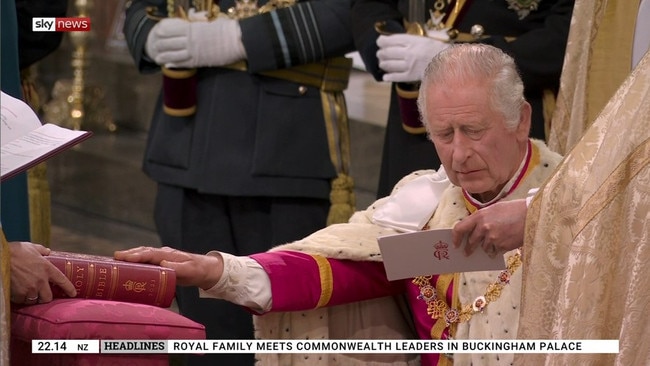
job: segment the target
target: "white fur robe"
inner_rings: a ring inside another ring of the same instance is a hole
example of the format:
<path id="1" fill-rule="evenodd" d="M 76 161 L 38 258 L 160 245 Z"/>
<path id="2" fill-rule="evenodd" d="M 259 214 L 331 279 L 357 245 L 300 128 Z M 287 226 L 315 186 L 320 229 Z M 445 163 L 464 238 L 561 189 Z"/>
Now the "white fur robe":
<path id="1" fill-rule="evenodd" d="M 301 312 L 273 313 L 254 317 L 256 339 L 417 339 L 407 304 L 402 297 L 387 297 L 352 304 Z M 301 240 L 274 248 L 272 250 L 294 250 L 332 258 L 362 261 L 382 261 L 376 237 L 398 233 L 394 230 L 372 224 L 374 210 L 387 202 L 388 198 L 383 198 L 373 203 L 367 210 L 355 213 L 348 223 L 329 226 Z M 518 323 L 521 274 L 516 272 L 500 299 L 470 321 L 459 326 L 456 335 L 456 339 L 511 339 L 515 337 Z M 381 354 L 367 355 L 345 354 L 258 354 L 258 364 L 263 366 L 288 365 L 330 366 L 383 365 L 419 365 L 419 358 L 412 354 Z M 430 228 L 450 228 L 460 219 L 468 215 L 459 186 L 450 186 L 444 193 L 437 209 L 429 223 Z M 552 172 L 562 157 L 552 152 L 542 142 L 534 141 L 540 152 L 540 162 L 512 193 L 506 199 L 525 198 L 529 190 L 539 186 Z M 462 304 L 473 301 L 475 297 L 483 294 L 487 283 L 494 282 L 499 271 L 463 273 L 458 293 Z M 454 365 L 510 365 L 514 354 L 457 354 L 454 358 Z M 434 170 L 413 172 L 399 182 L 392 194 L 412 180 L 424 174 L 434 174 Z"/>

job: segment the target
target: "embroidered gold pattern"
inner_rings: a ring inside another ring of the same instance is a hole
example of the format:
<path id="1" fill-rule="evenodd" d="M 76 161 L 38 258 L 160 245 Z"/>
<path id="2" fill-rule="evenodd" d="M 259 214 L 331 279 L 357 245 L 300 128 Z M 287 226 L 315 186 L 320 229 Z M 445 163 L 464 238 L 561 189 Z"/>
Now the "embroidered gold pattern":
<path id="1" fill-rule="evenodd" d="M 509 282 L 512 275 L 522 264 L 520 251 L 519 250 L 513 255 L 508 257 L 506 269 L 500 272 L 495 282 L 487 286 L 485 294 L 476 298 L 471 304 L 461 305 L 459 309 L 449 308 L 444 298 L 440 299 L 431 284 L 431 280 L 432 276 L 417 276 L 411 281 L 421 290 L 416 299 L 425 301 L 427 305 L 427 313 L 434 319 L 444 318 L 447 326 L 457 323 L 469 321 L 474 314 L 482 312 L 490 303 L 498 300 L 501 295 L 503 289 Z"/>

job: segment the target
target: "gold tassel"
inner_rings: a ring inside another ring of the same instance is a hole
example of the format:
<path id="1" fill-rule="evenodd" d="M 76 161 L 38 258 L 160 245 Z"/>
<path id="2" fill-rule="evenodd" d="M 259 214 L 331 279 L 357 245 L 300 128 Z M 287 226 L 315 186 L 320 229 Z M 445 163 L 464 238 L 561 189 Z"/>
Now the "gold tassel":
<path id="1" fill-rule="evenodd" d="M 354 212 L 355 210 L 355 204 L 354 185 L 352 177 L 349 176 L 343 173 L 339 173 L 337 178 L 332 181 L 331 186 L 330 199 L 331 205 L 327 220 L 327 225 L 347 222 Z"/>
<path id="2" fill-rule="evenodd" d="M 354 192 L 354 184 L 353 179 L 349 176 L 350 158 L 350 141 L 349 122 L 345 97 L 342 91 L 330 91 L 321 89 L 321 97 L 328 140 L 330 156 L 332 162 L 337 172 L 337 177 L 331 181 L 330 202 L 330 208 L 327 219 L 327 225 L 342 223 L 346 223 L 355 211 L 356 207 Z M 350 69 L 352 63 L 350 59 L 345 59 L 345 68 Z M 344 83 L 347 87 L 347 76 Z"/>

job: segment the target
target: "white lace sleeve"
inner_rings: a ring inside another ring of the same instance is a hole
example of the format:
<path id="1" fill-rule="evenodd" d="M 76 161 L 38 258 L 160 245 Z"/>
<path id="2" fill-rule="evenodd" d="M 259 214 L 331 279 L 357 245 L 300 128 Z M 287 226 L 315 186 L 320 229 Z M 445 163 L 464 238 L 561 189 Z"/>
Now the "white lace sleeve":
<path id="1" fill-rule="evenodd" d="M 213 256 L 221 256 L 224 264 L 224 269 L 223 274 L 219 282 L 211 288 L 206 290 L 199 289 L 200 297 L 205 297 L 221 299 L 231 302 L 235 304 L 247 307 L 254 311 L 261 313 L 269 311 L 272 305 L 272 296 L 270 280 L 267 274 L 258 262 L 248 257 L 240 257 L 225 253 L 213 251 L 206 254 Z"/>

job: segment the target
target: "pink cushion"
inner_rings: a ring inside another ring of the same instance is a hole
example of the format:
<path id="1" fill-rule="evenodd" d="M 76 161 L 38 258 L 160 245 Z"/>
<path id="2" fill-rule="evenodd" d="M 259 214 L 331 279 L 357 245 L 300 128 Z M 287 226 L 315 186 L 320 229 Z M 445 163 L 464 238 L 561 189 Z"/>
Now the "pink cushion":
<path id="1" fill-rule="evenodd" d="M 50 303 L 20 307 L 12 307 L 11 332 L 11 350 L 12 366 L 33 365 L 44 364 L 48 366 L 69 365 L 168 365 L 168 354 L 149 354 L 145 355 L 127 354 L 110 355 L 92 354 L 31 354 L 31 339 L 205 339 L 205 327 L 170 310 L 148 305 L 110 301 L 83 299 L 58 299 Z"/>

